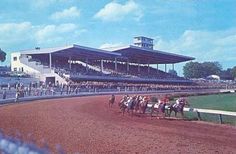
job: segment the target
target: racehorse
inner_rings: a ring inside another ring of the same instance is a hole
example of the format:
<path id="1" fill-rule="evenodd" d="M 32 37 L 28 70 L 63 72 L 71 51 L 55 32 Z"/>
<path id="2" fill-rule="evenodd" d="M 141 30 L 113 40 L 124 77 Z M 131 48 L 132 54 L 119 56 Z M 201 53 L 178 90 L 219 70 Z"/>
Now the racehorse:
<path id="1" fill-rule="evenodd" d="M 185 105 L 189 105 L 188 101 L 184 98 L 180 98 L 176 100 L 176 103 L 172 104 L 168 107 L 169 111 L 169 118 L 173 110 L 175 113 L 175 117 L 176 117 L 178 112 L 180 112 L 182 116 L 183 117 L 184 117 L 184 113 L 183 110 Z"/>
<path id="2" fill-rule="evenodd" d="M 128 112 L 133 108 L 133 98 L 128 96 L 124 96 L 119 103 L 119 106 L 124 116 L 124 114 L 126 109 Z"/>
<path id="3" fill-rule="evenodd" d="M 160 112 L 161 113 L 162 113 L 163 118 L 165 116 L 165 112 L 166 104 L 170 103 L 169 102 L 169 99 L 166 97 L 160 100 L 158 100 L 158 102 L 153 104 L 151 110 L 151 114 L 150 112 L 151 118 L 153 114 L 156 110 L 158 116 Z"/>
<path id="4" fill-rule="evenodd" d="M 115 102 L 115 96 L 116 95 L 112 94 L 111 99 L 110 97 L 108 104 L 109 102 L 109 107 L 112 107 Z"/>
<path id="5" fill-rule="evenodd" d="M 148 98 L 147 97 L 143 97 L 141 101 L 139 103 L 139 110 L 140 110 L 142 114 L 146 114 L 145 113 L 148 103 Z"/>
<path id="6" fill-rule="evenodd" d="M 160 109 L 159 108 L 160 104 L 160 100 L 157 100 L 159 101 L 153 104 L 152 105 L 150 115 L 152 117 L 154 112 L 157 112 L 158 115 Z"/>
<path id="7" fill-rule="evenodd" d="M 127 97 L 129 96 L 124 96 L 121 101 L 120 100 L 119 106 L 124 116 L 125 111 L 126 109 L 128 113 L 132 115 L 133 115 L 134 110 L 137 114 L 138 111 L 144 114 L 146 110 L 148 102 L 148 101 L 146 97 L 139 96 Z"/>

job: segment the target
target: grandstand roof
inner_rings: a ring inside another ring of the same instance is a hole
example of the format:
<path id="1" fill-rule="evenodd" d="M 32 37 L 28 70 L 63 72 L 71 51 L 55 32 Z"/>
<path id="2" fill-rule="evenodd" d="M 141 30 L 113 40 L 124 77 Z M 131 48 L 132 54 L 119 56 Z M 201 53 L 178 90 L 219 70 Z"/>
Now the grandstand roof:
<path id="1" fill-rule="evenodd" d="M 112 52 L 115 53 L 119 53 L 128 58 L 129 60 L 129 62 L 133 63 L 148 64 L 146 63 L 153 64 L 170 64 L 188 61 L 190 60 L 194 60 L 196 58 L 181 55 L 170 53 L 165 52 L 157 50 L 153 50 L 142 48 L 135 46 L 129 45 L 131 46 L 127 46 L 108 48 L 104 50 L 114 51 Z"/>
<path id="2" fill-rule="evenodd" d="M 31 55 L 47 54 L 52 53 L 52 55 L 54 55 L 64 57 L 70 57 L 73 59 L 86 59 L 84 58 L 93 59 L 110 59 L 119 58 L 123 58 L 121 54 L 119 53 L 111 52 L 100 49 L 98 49 L 87 47 L 76 45 L 70 45 L 70 46 L 51 48 L 43 48 L 45 49 L 36 48 L 32 50 L 25 50 L 21 52 L 22 54 Z"/>
<path id="3" fill-rule="evenodd" d="M 115 58 L 119 58 L 119 61 L 125 61 L 128 59 L 130 63 L 151 64 L 170 64 L 188 61 L 190 60 L 194 60 L 194 58 L 192 57 L 185 56 L 161 51 L 142 48 L 135 46 L 130 45 L 128 46 L 116 47 L 103 49 L 99 49 L 87 47 L 76 45 L 70 45 L 70 46 L 51 48 L 43 48 L 45 49 L 36 48 L 32 50 L 27 50 L 21 51 L 22 54 L 33 55 L 47 54 L 52 53 L 52 55 L 68 58 L 71 57 L 72 59 L 79 60 L 89 58 L 87 59 L 102 60 L 100 59 L 107 60 L 114 60 Z"/>

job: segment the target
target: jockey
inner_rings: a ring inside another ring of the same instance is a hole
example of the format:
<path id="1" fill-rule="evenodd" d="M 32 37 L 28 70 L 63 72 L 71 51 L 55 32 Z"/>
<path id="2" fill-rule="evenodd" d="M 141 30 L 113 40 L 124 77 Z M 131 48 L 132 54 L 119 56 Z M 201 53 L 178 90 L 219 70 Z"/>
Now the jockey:
<path id="1" fill-rule="evenodd" d="M 161 104 L 165 104 L 169 103 L 169 99 L 166 95 L 165 97 L 158 101 L 160 105 Z"/>
<path id="2" fill-rule="evenodd" d="M 169 100 L 167 96 L 165 96 L 165 97 L 159 100 L 158 103 L 159 101 L 159 105 L 158 109 L 162 114 L 162 118 L 166 117 L 165 116 L 165 108 L 167 103 L 169 103 Z M 160 117 L 157 117 L 158 120 Z"/>
<path id="3" fill-rule="evenodd" d="M 144 97 L 143 97 L 142 101 L 144 102 L 148 102 L 148 97 L 146 96 Z"/>
<path id="4" fill-rule="evenodd" d="M 180 104 L 185 102 L 186 101 L 185 98 L 181 97 L 175 101 L 177 102 L 172 106 L 174 107 L 178 107 L 179 105 Z"/>

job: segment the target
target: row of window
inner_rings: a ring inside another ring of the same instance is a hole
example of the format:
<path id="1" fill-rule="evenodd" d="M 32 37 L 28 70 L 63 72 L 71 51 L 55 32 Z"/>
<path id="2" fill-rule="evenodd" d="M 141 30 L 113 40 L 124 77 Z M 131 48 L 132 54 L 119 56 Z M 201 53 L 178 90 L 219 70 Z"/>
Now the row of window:
<path id="1" fill-rule="evenodd" d="M 23 67 L 19 68 L 19 69 L 18 71 L 16 67 L 14 68 L 13 69 L 14 72 L 20 71 L 18 72 L 24 72 L 24 71 Z"/>
<path id="2" fill-rule="evenodd" d="M 153 48 L 153 45 L 149 44 L 139 43 L 135 43 L 135 45 L 143 47 Z"/>
<path id="3" fill-rule="evenodd" d="M 150 42 L 148 43 L 153 43 L 153 40 L 148 38 L 140 37 L 134 39 L 137 39 L 139 42 L 140 40 Z"/>

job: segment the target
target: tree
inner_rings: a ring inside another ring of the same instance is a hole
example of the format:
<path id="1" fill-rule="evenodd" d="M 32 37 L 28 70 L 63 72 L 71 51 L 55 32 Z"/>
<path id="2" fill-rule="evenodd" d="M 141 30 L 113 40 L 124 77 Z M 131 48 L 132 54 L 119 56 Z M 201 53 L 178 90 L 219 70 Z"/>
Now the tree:
<path id="1" fill-rule="evenodd" d="M 174 70 L 172 69 L 168 71 L 168 73 L 173 75 L 176 76 L 177 76 L 177 72 Z"/>
<path id="2" fill-rule="evenodd" d="M 232 68 L 231 70 L 231 74 L 235 80 L 236 78 L 236 66 Z"/>
<path id="3" fill-rule="evenodd" d="M 231 75 L 231 70 L 233 69 L 229 68 L 226 70 L 222 70 L 220 74 L 220 78 L 224 80 L 232 80 L 233 78 L 232 73 Z"/>
<path id="4" fill-rule="evenodd" d="M 187 78 L 204 78 L 210 75 L 220 75 L 222 69 L 221 65 L 217 62 L 206 62 L 202 63 L 196 62 L 188 62 L 190 63 L 186 63 L 186 64 L 183 68 L 184 76 Z"/>
<path id="5" fill-rule="evenodd" d="M 3 62 L 6 60 L 6 53 L 5 52 L 1 50 L 1 47 L 0 49 L 0 61 Z"/>
<path id="6" fill-rule="evenodd" d="M 222 66 L 218 63 L 220 62 L 204 62 L 203 64 L 202 62 L 203 72 L 203 76 L 206 77 L 210 75 L 220 75 L 222 68 Z"/>
<path id="7" fill-rule="evenodd" d="M 197 62 L 189 62 L 188 64 L 187 62 L 183 68 L 183 73 L 186 78 L 200 78 L 204 77 L 201 75 L 203 74 L 202 71 L 203 69 L 201 64 Z"/>

